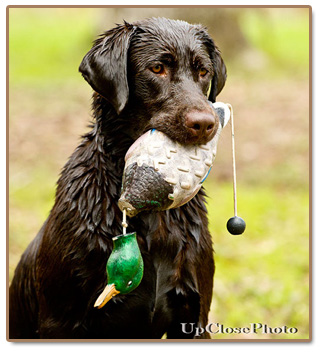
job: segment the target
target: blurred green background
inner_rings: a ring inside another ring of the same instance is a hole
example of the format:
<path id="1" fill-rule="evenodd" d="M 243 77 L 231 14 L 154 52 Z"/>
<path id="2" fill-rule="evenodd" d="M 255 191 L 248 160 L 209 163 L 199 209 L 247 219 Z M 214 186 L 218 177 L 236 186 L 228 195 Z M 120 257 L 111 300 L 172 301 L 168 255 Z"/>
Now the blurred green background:
<path id="1" fill-rule="evenodd" d="M 64 8 L 9 8 L 9 218 L 9 276 L 10 280 L 23 251 L 36 234 L 45 220 L 54 202 L 55 184 L 61 169 L 85 132 L 91 117 L 91 89 L 78 72 L 78 65 L 98 34 L 125 20 L 129 22 L 151 16 L 162 16 L 206 25 L 220 50 L 228 68 L 228 80 L 217 100 L 231 103 L 234 107 L 238 188 L 238 213 L 248 222 L 244 236 L 230 236 L 226 230 L 226 222 L 233 214 L 231 167 L 230 126 L 223 132 L 218 148 L 216 163 L 206 183 L 211 233 L 213 237 L 216 265 L 213 300 L 209 321 L 222 324 L 226 327 L 244 327 L 257 322 L 273 327 L 297 327 L 299 333 L 275 335 L 266 334 L 214 335 L 214 339 L 309 338 L 309 17 L 309 8 Z"/>

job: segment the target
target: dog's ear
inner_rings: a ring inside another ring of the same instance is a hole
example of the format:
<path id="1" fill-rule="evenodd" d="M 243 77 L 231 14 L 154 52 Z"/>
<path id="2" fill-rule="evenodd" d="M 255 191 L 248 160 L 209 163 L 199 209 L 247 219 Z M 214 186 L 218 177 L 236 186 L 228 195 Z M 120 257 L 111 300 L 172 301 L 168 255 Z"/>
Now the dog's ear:
<path id="1" fill-rule="evenodd" d="M 212 58 L 212 60 L 215 72 L 211 82 L 211 87 L 208 100 L 209 99 L 212 103 L 216 101 L 216 96 L 220 93 L 224 86 L 226 81 L 227 75 L 226 67 L 223 60 L 217 47 L 215 46 L 214 58 Z"/>
<path id="2" fill-rule="evenodd" d="M 115 109 L 118 114 L 122 111 L 128 101 L 129 91 L 127 76 L 127 54 L 131 38 L 135 31 L 136 27 L 125 22 L 123 25 L 119 25 L 115 28 L 104 33 L 94 43 L 93 47 L 85 56 L 80 64 L 79 69 L 86 81 L 90 84 L 93 89 L 109 101 Z"/>
<path id="3" fill-rule="evenodd" d="M 215 72 L 213 78 L 211 82 L 211 87 L 208 99 L 213 103 L 216 99 L 216 97 L 221 91 L 225 84 L 226 79 L 227 75 L 226 67 L 221 56 L 220 51 L 216 46 L 214 42 L 207 32 L 205 27 L 199 27 L 199 33 L 203 42 L 207 49 L 213 65 L 214 71 Z"/>

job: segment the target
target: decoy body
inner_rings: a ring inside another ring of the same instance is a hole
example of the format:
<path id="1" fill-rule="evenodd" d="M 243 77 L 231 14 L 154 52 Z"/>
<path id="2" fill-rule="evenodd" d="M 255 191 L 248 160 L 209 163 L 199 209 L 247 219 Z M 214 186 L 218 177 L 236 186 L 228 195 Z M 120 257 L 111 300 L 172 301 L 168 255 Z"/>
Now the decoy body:
<path id="1" fill-rule="evenodd" d="M 219 118 L 220 123 L 216 134 L 209 142 L 203 145 L 184 145 L 172 140 L 165 134 L 159 131 L 151 130 L 142 135 L 130 148 L 125 157 L 125 167 L 123 177 L 122 193 L 118 203 L 121 210 L 127 209 L 127 213 L 130 217 L 134 216 L 141 211 L 160 211 L 181 206 L 193 198 L 201 188 L 203 182 L 208 175 L 215 159 L 219 137 L 222 130 L 230 118 L 230 111 L 227 105 L 220 102 L 211 104 Z"/>

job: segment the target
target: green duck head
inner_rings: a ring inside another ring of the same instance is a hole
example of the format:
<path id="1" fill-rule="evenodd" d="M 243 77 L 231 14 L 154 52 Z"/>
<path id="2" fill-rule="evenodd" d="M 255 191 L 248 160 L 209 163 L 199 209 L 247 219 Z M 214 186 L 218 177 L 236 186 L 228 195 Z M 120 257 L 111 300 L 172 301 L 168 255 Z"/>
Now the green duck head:
<path id="1" fill-rule="evenodd" d="M 106 267 L 107 273 L 108 283 L 104 290 L 95 302 L 94 307 L 102 308 L 111 298 L 120 293 L 122 294 L 126 294 L 137 288 L 141 281 L 143 276 L 143 261 L 137 241 L 135 232 L 113 237 L 113 249 L 109 258 L 108 259 Z"/>

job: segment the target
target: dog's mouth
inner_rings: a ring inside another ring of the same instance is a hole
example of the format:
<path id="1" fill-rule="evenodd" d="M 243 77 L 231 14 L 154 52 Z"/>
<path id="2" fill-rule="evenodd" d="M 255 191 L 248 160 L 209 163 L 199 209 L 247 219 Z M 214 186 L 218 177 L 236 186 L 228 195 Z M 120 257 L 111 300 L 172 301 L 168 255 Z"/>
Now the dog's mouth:
<path id="1" fill-rule="evenodd" d="M 197 145 L 206 143 L 207 141 L 199 139 L 198 136 L 194 136 L 185 130 L 182 123 L 178 123 L 166 124 L 168 123 L 161 124 L 157 122 L 153 123 L 149 122 L 146 126 L 139 138 L 144 135 L 149 131 L 153 131 L 155 130 L 163 133 L 167 136 L 172 140 L 182 145 Z M 163 120 L 165 121 L 170 120 L 165 117 Z"/>
<path id="2" fill-rule="evenodd" d="M 218 133 L 225 127 L 230 117 L 230 111 L 227 105 L 223 103 L 214 103 L 208 102 L 211 108 L 205 109 L 191 109 L 176 116 L 176 114 L 171 115 L 165 114 L 152 117 L 142 130 L 133 135 L 134 144 L 141 141 L 142 136 L 146 135 L 148 131 L 156 130 L 163 133 L 172 140 L 184 146 L 199 146 L 204 145 L 213 140 Z"/>
<path id="3" fill-rule="evenodd" d="M 169 137 L 172 140 L 180 144 L 187 146 L 198 145 L 202 145 L 206 144 L 213 139 L 220 125 L 222 125 L 218 115 L 211 102 L 205 107 L 198 106 L 200 107 L 186 109 L 179 112 L 174 111 L 166 113 L 160 113 L 152 117 L 143 129 L 142 136 L 148 131 L 154 129 L 163 133 Z"/>
<path id="4" fill-rule="evenodd" d="M 145 134 L 149 131 L 154 130 L 160 131 L 166 135 L 172 140 L 182 145 L 189 146 L 197 145 L 197 146 L 206 144 L 214 138 L 216 134 L 217 129 L 213 129 L 211 133 L 207 135 L 200 135 L 193 129 L 186 128 L 182 123 L 174 124 L 171 126 L 156 124 L 148 124 L 139 138 Z"/>

